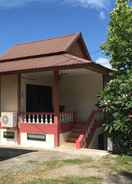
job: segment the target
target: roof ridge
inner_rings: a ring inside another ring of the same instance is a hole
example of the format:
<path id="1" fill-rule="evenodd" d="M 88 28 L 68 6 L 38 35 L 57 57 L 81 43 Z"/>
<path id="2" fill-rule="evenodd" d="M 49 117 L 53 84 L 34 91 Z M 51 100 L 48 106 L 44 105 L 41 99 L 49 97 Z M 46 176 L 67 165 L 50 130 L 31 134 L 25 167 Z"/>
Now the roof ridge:
<path id="1" fill-rule="evenodd" d="M 27 42 L 19 43 L 15 44 L 15 46 L 17 46 L 29 44 L 40 42 L 42 42 L 50 40 L 58 39 L 62 39 L 66 37 L 75 36 L 76 34 L 76 36 L 80 34 L 80 32 L 75 32 L 77 33 L 72 33 L 67 35 L 61 36 L 56 36 L 51 38 L 47 38 L 46 40 L 46 38 L 42 40 L 43 39 L 39 40 L 36 40 Z"/>

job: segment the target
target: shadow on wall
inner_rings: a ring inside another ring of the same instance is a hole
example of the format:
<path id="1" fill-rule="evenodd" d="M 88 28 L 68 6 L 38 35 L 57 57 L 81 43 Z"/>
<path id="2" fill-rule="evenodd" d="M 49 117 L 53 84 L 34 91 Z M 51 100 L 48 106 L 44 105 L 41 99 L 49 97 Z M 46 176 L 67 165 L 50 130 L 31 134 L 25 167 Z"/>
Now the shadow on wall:
<path id="1" fill-rule="evenodd" d="M 0 161 L 1 161 L 13 158 L 18 156 L 32 152 L 37 152 L 37 150 L 28 150 L 22 149 L 8 148 L 0 148 Z"/>

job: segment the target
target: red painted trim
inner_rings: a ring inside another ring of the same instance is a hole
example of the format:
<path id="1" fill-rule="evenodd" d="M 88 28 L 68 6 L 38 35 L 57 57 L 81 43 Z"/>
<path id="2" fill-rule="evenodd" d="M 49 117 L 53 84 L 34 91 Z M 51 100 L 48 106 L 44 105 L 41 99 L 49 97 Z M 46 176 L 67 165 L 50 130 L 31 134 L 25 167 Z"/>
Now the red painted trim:
<path id="1" fill-rule="evenodd" d="M 75 143 L 76 149 L 81 149 L 83 145 L 82 145 L 84 141 L 85 136 L 82 134 L 82 136 L 81 134 L 77 140 L 76 141 L 76 145 Z"/>
<path id="2" fill-rule="evenodd" d="M 53 73 L 54 76 L 53 81 L 53 99 L 52 97 L 53 101 L 54 117 L 54 124 L 56 125 L 55 140 L 55 146 L 59 146 L 60 144 L 60 109 L 59 111 L 60 102 L 59 87 L 59 70 L 54 70 Z"/>
<path id="3" fill-rule="evenodd" d="M 54 116 L 54 123 L 56 128 L 54 134 L 55 135 L 54 140 L 55 146 L 59 146 L 60 142 L 60 122 L 58 116 Z"/>
<path id="4" fill-rule="evenodd" d="M 51 134 L 55 134 L 56 132 L 56 125 L 54 124 L 50 125 L 52 124 L 34 124 L 24 123 L 20 123 L 20 127 L 19 125 L 20 131 L 22 133 L 26 133 L 24 132 L 33 133 L 40 133 Z"/>

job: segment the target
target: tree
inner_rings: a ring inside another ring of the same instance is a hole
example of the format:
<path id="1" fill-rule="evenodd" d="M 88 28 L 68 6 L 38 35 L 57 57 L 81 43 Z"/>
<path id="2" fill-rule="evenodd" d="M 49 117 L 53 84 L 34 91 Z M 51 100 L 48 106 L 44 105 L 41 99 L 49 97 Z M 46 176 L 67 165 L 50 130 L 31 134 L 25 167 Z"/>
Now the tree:
<path id="1" fill-rule="evenodd" d="M 104 127 L 107 135 L 111 137 L 116 147 L 122 152 L 126 152 L 129 147 L 129 143 L 132 139 L 132 119 L 129 118 L 129 115 L 132 111 L 132 8 L 129 4 L 129 0 L 117 0 L 115 7 L 111 14 L 111 20 L 109 25 L 108 36 L 107 40 L 101 47 L 107 57 L 109 57 L 113 69 L 112 80 L 107 84 L 105 88 L 101 93 L 99 97 L 98 106 L 101 107 L 107 116 L 107 117 L 104 123 Z"/>

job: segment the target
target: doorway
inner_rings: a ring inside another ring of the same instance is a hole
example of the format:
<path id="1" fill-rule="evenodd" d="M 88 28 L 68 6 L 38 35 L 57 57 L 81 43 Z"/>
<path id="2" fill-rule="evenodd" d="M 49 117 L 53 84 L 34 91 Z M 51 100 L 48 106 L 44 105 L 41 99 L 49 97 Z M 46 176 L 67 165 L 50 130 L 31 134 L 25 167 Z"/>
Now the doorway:
<path id="1" fill-rule="evenodd" d="M 52 88 L 48 86 L 33 85 L 29 85 L 29 83 L 26 87 L 26 112 L 53 112 L 52 101 Z"/>
<path id="2" fill-rule="evenodd" d="M 98 138 L 98 149 L 101 150 L 105 150 L 105 145 L 106 145 L 105 141 L 105 137 L 104 133 L 103 133 L 99 135 Z"/>

